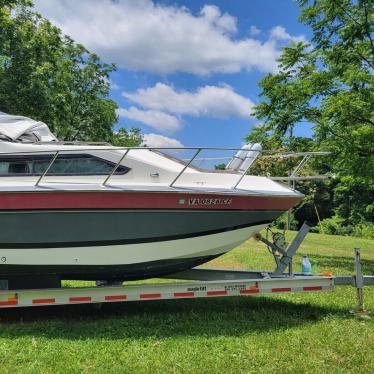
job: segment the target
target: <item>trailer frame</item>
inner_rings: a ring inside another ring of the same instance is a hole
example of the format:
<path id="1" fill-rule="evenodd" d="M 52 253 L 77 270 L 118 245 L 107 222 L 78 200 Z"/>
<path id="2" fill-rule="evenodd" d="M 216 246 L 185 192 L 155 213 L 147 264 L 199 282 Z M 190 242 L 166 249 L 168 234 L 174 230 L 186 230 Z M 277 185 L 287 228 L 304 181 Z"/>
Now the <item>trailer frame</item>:
<path id="1" fill-rule="evenodd" d="M 360 250 L 355 247 L 355 275 L 334 275 L 330 273 L 315 275 L 309 275 L 293 272 L 293 258 L 310 228 L 307 224 L 304 224 L 288 248 L 282 248 L 259 235 L 258 239 L 265 243 L 270 249 L 276 264 L 274 271 L 216 269 L 196 268 L 167 276 L 166 279 L 183 280 L 183 282 L 175 282 L 116 285 L 99 281 L 96 286 L 9 290 L 7 286 L 7 280 L 0 281 L 0 309 L 23 307 L 80 304 L 89 304 L 138 301 L 223 297 L 234 296 L 244 296 L 264 294 L 327 292 L 334 291 L 336 286 L 354 286 L 357 290 L 357 306 L 353 313 L 361 316 L 370 314 L 364 307 L 363 290 L 364 286 L 374 286 L 374 276 L 364 276 L 362 272 Z"/>

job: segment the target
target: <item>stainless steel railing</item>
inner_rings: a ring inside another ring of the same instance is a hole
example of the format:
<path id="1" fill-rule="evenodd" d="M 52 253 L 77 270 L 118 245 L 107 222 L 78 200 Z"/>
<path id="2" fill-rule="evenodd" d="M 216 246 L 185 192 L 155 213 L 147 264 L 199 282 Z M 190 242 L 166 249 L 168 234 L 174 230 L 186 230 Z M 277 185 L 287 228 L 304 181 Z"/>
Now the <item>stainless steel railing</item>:
<path id="1" fill-rule="evenodd" d="M 0 152 L 0 157 L 5 155 L 9 156 L 16 155 L 30 155 L 51 154 L 51 160 L 43 173 L 38 179 L 34 186 L 39 186 L 48 173 L 55 162 L 61 153 L 73 153 L 105 151 L 125 151 L 113 168 L 105 177 L 102 185 L 107 186 L 110 179 L 115 173 L 130 151 L 142 150 L 157 151 L 195 151 L 193 155 L 187 159 L 181 159 L 185 164 L 182 169 L 168 185 L 170 187 L 174 187 L 176 183 L 194 161 L 217 160 L 227 160 L 236 156 L 226 157 L 212 157 L 198 158 L 197 156 L 203 151 L 243 151 L 242 148 L 203 147 L 121 147 L 107 146 L 103 147 L 99 146 L 88 146 L 90 147 L 79 146 L 79 148 L 68 148 L 53 150 L 46 150 L 15 152 Z M 272 179 L 281 181 L 292 180 L 303 180 L 304 177 L 298 176 L 298 172 L 304 167 L 311 157 L 316 156 L 325 156 L 331 154 L 330 152 L 317 152 L 275 153 L 272 154 L 268 151 L 258 151 L 260 158 L 279 158 L 302 157 L 302 159 L 288 177 L 272 177 Z M 237 189 L 240 183 L 248 172 L 252 165 L 249 165 L 246 169 L 241 172 L 237 172 L 238 176 L 238 181 L 230 188 Z M 315 179 L 324 179 L 328 176 L 315 176 Z M 304 178 L 307 180 L 313 179 L 313 176 L 308 176 Z M 47 143 L 53 147 L 54 143 Z M 249 150 L 245 150 L 248 156 Z M 247 159 L 246 155 L 243 160 Z"/>

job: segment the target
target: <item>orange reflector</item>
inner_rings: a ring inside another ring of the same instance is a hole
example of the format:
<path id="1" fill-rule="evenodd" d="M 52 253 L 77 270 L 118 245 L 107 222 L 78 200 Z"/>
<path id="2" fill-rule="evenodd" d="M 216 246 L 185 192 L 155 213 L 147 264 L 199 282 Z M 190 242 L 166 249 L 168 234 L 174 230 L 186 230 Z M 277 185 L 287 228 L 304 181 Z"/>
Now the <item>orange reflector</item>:
<path id="1" fill-rule="evenodd" d="M 18 304 L 18 300 L 16 299 L 10 299 L 6 301 L 0 301 L 0 307 L 3 306 L 13 305 L 17 305 Z"/>
<path id="2" fill-rule="evenodd" d="M 253 288 L 246 289 L 244 290 L 240 290 L 240 294 L 252 294 L 259 293 L 259 289 L 255 287 Z"/>
<path id="3" fill-rule="evenodd" d="M 331 272 L 324 272 L 326 273 L 322 273 L 321 275 L 327 277 L 333 277 L 333 273 Z"/>

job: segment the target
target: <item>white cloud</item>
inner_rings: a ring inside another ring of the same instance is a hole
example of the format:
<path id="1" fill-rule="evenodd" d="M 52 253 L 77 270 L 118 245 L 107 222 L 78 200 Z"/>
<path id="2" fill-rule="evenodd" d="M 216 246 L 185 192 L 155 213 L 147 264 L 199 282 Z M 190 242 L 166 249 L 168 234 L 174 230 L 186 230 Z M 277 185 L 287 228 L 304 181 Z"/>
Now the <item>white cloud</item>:
<path id="1" fill-rule="evenodd" d="M 179 140 L 161 135 L 157 134 L 149 133 L 150 134 L 145 134 L 143 138 L 143 144 L 148 146 L 151 147 L 184 147 L 182 143 Z"/>
<path id="2" fill-rule="evenodd" d="M 181 128 L 181 122 L 178 118 L 174 116 L 160 111 L 152 110 L 141 110 L 133 106 L 127 109 L 123 108 L 117 109 L 117 115 L 122 117 L 140 122 L 160 131 L 175 131 Z"/>
<path id="3" fill-rule="evenodd" d="M 217 6 L 205 5 L 198 14 L 193 14 L 185 7 L 167 5 L 146 0 L 66 0 L 62 1 L 35 0 L 36 9 L 74 39 L 100 55 L 105 61 L 117 63 L 119 67 L 134 70 L 168 74 L 176 72 L 185 72 L 203 75 L 217 72 L 230 73 L 254 69 L 266 72 L 276 70 L 276 59 L 279 54 L 279 43 L 296 37 L 280 35 L 280 28 L 273 32 L 274 37 L 264 42 L 251 38 L 240 38 L 235 36 L 237 29 L 237 21 L 235 17 L 222 12 Z"/>
<path id="4" fill-rule="evenodd" d="M 182 115 L 184 114 L 196 116 L 208 116 L 218 118 L 238 117 L 245 118 L 249 118 L 252 109 L 254 105 L 251 100 L 234 92 L 232 88 L 228 86 L 206 86 L 198 88 L 195 92 L 177 91 L 171 86 L 158 82 L 155 86 L 143 89 L 139 89 L 134 92 L 124 92 L 123 96 L 132 102 L 145 108 Z"/>
<path id="5" fill-rule="evenodd" d="M 273 28 L 272 28 L 270 32 L 270 38 L 275 40 L 284 41 L 293 41 L 295 42 L 306 41 L 306 40 L 305 36 L 301 35 L 297 36 L 293 36 L 286 32 L 285 28 L 281 26 L 277 26 Z"/>
<path id="6" fill-rule="evenodd" d="M 201 10 L 200 14 L 210 23 L 215 26 L 219 29 L 224 32 L 233 33 L 237 31 L 236 18 L 231 16 L 226 13 L 222 15 L 219 8 L 214 5 L 205 5 Z"/>
<path id="7" fill-rule="evenodd" d="M 261 32 L 261 30 L 254 25 L 252 25 L 249 30 L 249 34 L 252 36 L 256 36 L 260 34 Z"/>

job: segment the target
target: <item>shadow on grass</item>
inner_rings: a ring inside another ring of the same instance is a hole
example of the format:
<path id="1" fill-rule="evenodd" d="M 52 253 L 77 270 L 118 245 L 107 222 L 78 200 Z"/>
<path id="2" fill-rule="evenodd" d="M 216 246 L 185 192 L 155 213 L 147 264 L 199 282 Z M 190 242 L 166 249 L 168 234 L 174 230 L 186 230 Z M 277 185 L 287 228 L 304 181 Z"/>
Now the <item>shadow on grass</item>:
<path id="1" fill-rule="evenodd" d="M 262 332 L 286 329 L 316 322 L 331 314 L 343 316 L 347 312 L 343 309 L 328 307 L 320 307 L 307 303 L 294 303 L 286 300 L 261 297 L 247 297 L 243 298 L 224 298 L 204 300 L 153 301 L 110 304 L 103 304 L 100 309 L 93 305 L 59 306 L 44 308 L 39 307 L 15 310 L 3 310 L 0 314 L 1 327 L 0 332 L 0 338 L 37 337 L 76 340 L 83 340 L 92 338 L 113 340 L 124 339 L 165 338 L 179 336 L 239 336 L 252 332 Z"/>
<path id="2" fill-rule="evenodd" d="M 316 255 L 314 254 L 309 256 L 313 260 L 317 260 L 318 264 L 321 268 L 328 269 L 334 269 L 338 268 L 340 274 L 354 274 L 354 267 L 355 261 L 354 257 L 347 257 L 339 256 L 341 257 L 332 256 L 328 256 Z M 374 260 L 367 260 L 361 258 L 362 270 L 365 275 L 374 275 Z"/>

